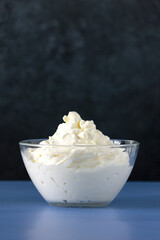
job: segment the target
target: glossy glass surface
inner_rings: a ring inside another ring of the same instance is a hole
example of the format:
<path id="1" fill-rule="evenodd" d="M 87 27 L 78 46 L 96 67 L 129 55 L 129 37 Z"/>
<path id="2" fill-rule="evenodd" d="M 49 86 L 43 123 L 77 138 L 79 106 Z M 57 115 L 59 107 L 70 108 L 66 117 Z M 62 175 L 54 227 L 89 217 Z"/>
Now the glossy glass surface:
<path id="1" fill-rule="evenodd" d="M 20 141 L 20 147 L 23 160 L 29 175 L 34 184 L 40 193 L 49 204 L 57 206 L 70 207 L 100 207 L 107 206 L 118 194 L 126 182 L 133 168 L 138 151 L 139 143 L 133 140 L 122 140 L 116 139 L 112 140 L 115 145 L 56 145 L 40 144 L 38 143 L 45 139 L 33 139 L 29 140 Z M 86 161 L 94 162 L 95 159 L 82 154 L 86 154 L 86 148 L 89 153 L 103 153 L 103 161 L 110 161 L 111 157 L 114 164 L 110 163 L 106 165 L 92 167 L 81 168 L 81 166 L 75 167 L 73 161 L 72 168 L 63 164 L 56 165 L 52 160 L 52 156 L 57 155 L 57 150 L 59 156 L 62 156 L 69 160 L 69 153 L 79 150 L 81 153 L 77 158 L 77 162 L 81 158 L 85 158 Z M 47 152 L 51 160 L 49 164 L 44 162 L 32 162 L 29 156 L 28 152 L 39 148 Z M 129 159 L 128 165 L 116 163 L 117 159 L 116 150 L 119 154 L 119 149 L 127 154 Z M 115 154 L 114 158 L 109 156 L 112 152 Z"/>

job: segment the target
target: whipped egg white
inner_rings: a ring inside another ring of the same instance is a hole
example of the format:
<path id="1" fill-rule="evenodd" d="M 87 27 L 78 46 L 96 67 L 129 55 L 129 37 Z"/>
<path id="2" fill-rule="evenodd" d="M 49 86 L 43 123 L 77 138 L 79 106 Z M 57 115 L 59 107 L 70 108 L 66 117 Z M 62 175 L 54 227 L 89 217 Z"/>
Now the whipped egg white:
<path id="1" fill-rule="evenodd" d="M 46 140 L 39 143 L 39 147 L 35 148 L 29 148 L 27 151 L 27 155 L 22 153 L 25 165 L 33 182 L 42 195 L 49 203 L 56 204 L 66 203 L 69 204 L 98 203 L 110 203 L 121 189 L 126 181 L 132 169 L 129 163 L 129 156 L 125 149 L 115 145 L 110 139 L 110 138 L 97 129 L 93 121 L 84 121 L 77 112 L 69 112 L 69 114 L 63 117 L 64 123 L 59 125 L 56 132 Z"/>

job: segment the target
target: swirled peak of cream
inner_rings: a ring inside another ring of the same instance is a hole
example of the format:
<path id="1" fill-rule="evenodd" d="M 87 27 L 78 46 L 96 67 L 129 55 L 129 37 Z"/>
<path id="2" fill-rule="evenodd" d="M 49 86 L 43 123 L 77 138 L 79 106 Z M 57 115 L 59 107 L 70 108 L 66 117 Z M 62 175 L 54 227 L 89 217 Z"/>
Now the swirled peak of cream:
<path id="1" fill-rule="evenodd" d="M 115 165 L 129 164 L 129 158 L 128 153 L 124 151 L 126 149 L 120 148 L 114 148 L 115 144 L 111 141 L 109 137 L 104 135 L 101 131 L 97 130 L 95 125 L 93 121 L 84 121 L 77 112 L 70 111 L 68 115 L 63 117 L 64 123 L 59 125 L 56 132 L 47 140 L 40 142 L 41 148 L 31 148 L 28 150 L 28 154 L 29 159 L 33 162 L 37 162 L 45 164 L 53 164 L 56 166 L 60 165 L 71 168 L 75 169 L 88 168 L 93 168 L 99 166 L 114 164 Z"/>
<path id="2" fill-rule="evenodd" d="M 112 143 L 109 137 L 104 135 L 101 131 L 97 130 L 95 125 L 93 121 L 88 121 L 83 120 L 77 112 L 71 111 L 68 115 L 63 117 L 64 123 L 60 124 L 57 129 L 57 131 L 52 135 L 54 136 L 50 136 L 48 140 L 46 141 L 41 142 L 41 144 L 45 144 L 64 145 L 77 145 L 81 144 L 96 145 L 111 145 Z"/>

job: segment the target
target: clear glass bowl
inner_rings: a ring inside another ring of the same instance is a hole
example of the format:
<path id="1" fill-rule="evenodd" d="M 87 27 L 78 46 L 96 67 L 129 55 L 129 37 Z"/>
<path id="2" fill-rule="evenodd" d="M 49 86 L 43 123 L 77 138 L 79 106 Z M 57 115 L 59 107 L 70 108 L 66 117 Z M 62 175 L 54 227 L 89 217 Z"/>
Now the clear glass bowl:
<path id="1" fill-rule="evenodd" d="M 38 144 L 42 141 L 47 139 L 34 139 L 30 140 L 25 140 L 20 142 L 20 148 L 23 160 L 28 173 L 35 186 L 46 201 L 51 205 L 67 207 L 98 207 L 107 206 L 118 194 L 126 182 L 133 168 L 138 151 L 139 143 L 133 140 L 120 140 L 114 139 L 112 140 L 115 145 L 60 145 Z"/>

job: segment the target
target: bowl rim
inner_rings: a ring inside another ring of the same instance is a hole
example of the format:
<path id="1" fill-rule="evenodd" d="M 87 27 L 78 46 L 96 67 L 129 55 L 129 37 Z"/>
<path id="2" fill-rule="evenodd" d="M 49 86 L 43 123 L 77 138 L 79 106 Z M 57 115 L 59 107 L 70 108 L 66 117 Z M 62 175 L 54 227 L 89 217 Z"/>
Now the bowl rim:
<path id="1" fill-rule="evenodd" d="M 51 144 L 44 144 L 34 143 L 30 143 L 31 141 L 35 142 L 33 141 L 44 141 L 49 139 L 47 138 L 43 138 L 39 139 L 28 139 L 19 141 L 19 145 L 21 146 L 36 147 L 67 147 L 89 147 L 93 148 L 98 147 L 109 147 L 113 148 L 124 147 L 131 147 L 136 146 L 138 147 L 140 143 L 139 142 L 134 140 L 118 139 L 110 139 L 113 143 L 114 141 L 114 145 L 107 144 L 101 145 L 84 144 L 65 145 Z M 116 140 L 118 144 L 115 144 Z M 125 142 L 129 142 L 128 143 L 124 143 Z M 122 143 L 120 142 L 124 142 Z"/>

